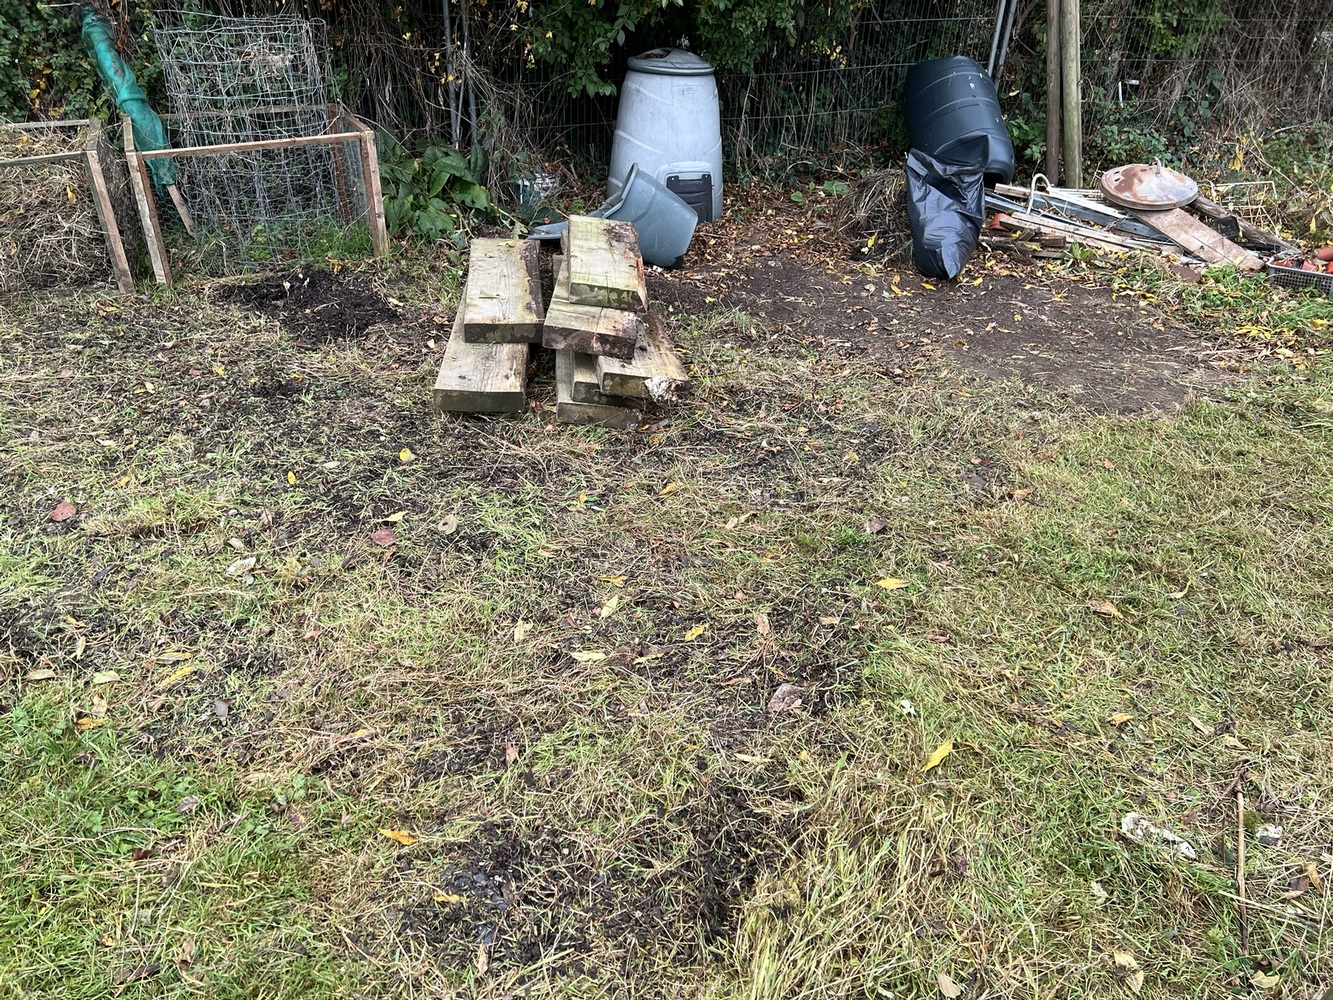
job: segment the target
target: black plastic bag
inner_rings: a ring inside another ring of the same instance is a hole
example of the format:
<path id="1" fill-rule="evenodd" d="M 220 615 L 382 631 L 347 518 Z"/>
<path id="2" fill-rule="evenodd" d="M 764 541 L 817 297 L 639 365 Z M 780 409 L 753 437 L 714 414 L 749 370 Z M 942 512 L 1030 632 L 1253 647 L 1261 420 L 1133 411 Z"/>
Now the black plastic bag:
<path id="1" fill-rule="evenodd" d="M 916 149 L 909 150 L 906 167 L 908 211 L 913 240 L 913 256 L 916 267 L 924 276 L 951 279 L 959 274 L 976 249 L 985 214 L 984 151 L 980 146 L 958 147 L 950 153 L 960 155 L 959 159 L 938 159 Z"/>

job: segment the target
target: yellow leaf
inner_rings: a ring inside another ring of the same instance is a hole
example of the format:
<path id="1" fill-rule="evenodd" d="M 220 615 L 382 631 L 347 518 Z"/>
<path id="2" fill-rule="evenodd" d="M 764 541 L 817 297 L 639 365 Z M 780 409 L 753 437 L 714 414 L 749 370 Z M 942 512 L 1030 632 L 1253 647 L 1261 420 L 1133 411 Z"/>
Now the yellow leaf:
<path id="1" fill-rule="evenodd" d="M 416 457 L 410 448 L 404 447 L 398 454 L 399 461 L 403 464 L 407 464 L 413 461 Z"/>
<path id="2" fill-rule="evenodd" d="M 620 600 L 619 596 L 612 596 L 601 608 L 599 614 L 600 618 L 604 620 L 608 618 L 615 613 L 619 606 Z"/>
<path id="3" fill-rule="evenodd" d="M 909 581 L 904 579 L 893 577 L 887 577 L 876 580 L 876 586 L 890 591 L 905 588 L 909 585 Z"/>
<path id="4" fill-rule="evenodd" d="M 295 485 L 297 482 L 297 478 L 294 472 L 289 470 L 287 474 L 287 480 L 290 485 Z"/>
<path id="5" fill-rule="evenodd" d="M 1255 986 L 1265 990 L 1269 990 L 1278 985 L 1280 981 L 1280 976 L 1272 973 L 1265 973 L 1259 970 L 1255 970 L 1250 978 L 1250 982 Z"/>
<path id="6" fill-rule="evenodd" d="M 688 642 L 694 641 L 705 633 L 708 627 L 707 624 L 698 624 L 687 631 L 683 636 L 683 641 Z"/>
<path id="7" fill-rule="evenodd" d="M 465 897 L 450 893 L 441 893 L 433 895 L 433 900 L 438 903 L 443 903 L 451 905 L 461 904 L 465 902 Z"/>
<path id="8" fill-rule="evenodd" d="M 1115 726 L 1122 726 L 1133 719 L 1132 713 L 1123 712 L 1117 712 L 1109 716 L 1108 721 Z"/>
<path id="9" fill-rule="evenodd" d="M 1124 617 L 1115 604 L 1108 600 L 1100 599 L 1092 599 L 1086 602 L 1088 607 L 1098 613 L 1105 616 L 1120 619 Z"/>
<path id="10" fill-rule="evenodd" d="M 940 992 L 943 996 L 952 1000 L 962 996 L 963 992 L 962 987 L 958 986 L 946 972 L 939 972 L 937 975 L 937 984 Z"/>
<path id="11" fill-rule="evenodd" d="M 192 663 L 181 667 L 174 671 L 161 681 L 159 682 L 158 687 L 163 688 L 171 686 L 194 672 L 198 669 L 198 665 Z"/>
<path id="12" fill-rule="evenodd" d="M 598 662 L 607 658 L 607 654 L 599 651 L 575 651 L 568 654 L 575 660 L 579 662 Z"/>
<path id="13" fill-rule="evenodd" d="M 1306 862 L 1304 866 L 1304 871 L 1311 885 L 1317 890 L 1322 890 L 1322 884 L 1317 865 L 1312 862 Z"/>
<path id="14" fill-rule="evenodd" d="M 106 718 L 96 718 L 88 716 L 84 716 L 77 719 L 75 724 L 76 729 L 80 731 L 86 731 L 100 727 L 106 724 Z"/>
<path id="15" fill-rule="evenodd" d="M 382 828 L 378 831 L 381 835 L 403 846 L 411 846 L 416 843 L 418 839 L 408 831 Z"/>
<path id="16" fill-rule="evenodd" d="M 405 518 L 406 514 L 404 511 L 399 511 L 389 515 L 382 519 L 383 523 L 392 524 L 396 524 L 401 522 Z"/>
<path id="17" fill-rule="evenodd" d="M 1239 750 L 1243 750 L 1248 749 L 1238 738 L 1231 734 L 1225 734 L 1222 738 L 1223 745 L 1229 748 Z"/>
<path id="18" fill-rule="evenodd" d="M 367 728 L 361 728 L 347 735 L 339 742 L 351 742 L 363 739 L 374 734 L 374 730 Z"/>
<path id="19" fill-rule="evenodd" d="M 922 769 L 922 774 L 927 773 L 941 764 L 944 759 L 952 753 L 953 749 L 953 740 L 949 738 L 939 745 L 929 756 L 926 763 Z"/>
<path id="20" fill-rule="evenodd" d="M 1133 993 L 1137 995 L 1141 992 L 1144 982 L 1144 972 L 1140 969 L 1134 969 L 1127 975 L 1125 980 L 1126 984 Z"/>
<path id="21" fill-rule="evenodd" d="M 515 625 L 513 634 L 515 642 L 521 642 L 532 627 L 531 623 L 521 622 Z"/>
<path id="22" fill-rule="evenodd" d="M 77 198 L 72 186 L 67 185 L 67 193 L 68 201 L 72 204 L 76 202 Z"/>
<path id="23" fill-rule="evenodd" d="M 678 482 L 672 482 L 663 487 L 659 493 L 659 497 L 664 497 L 680 489 L 682 484 Z"/>
<path id="24" fill-rule="evenodd" d="M 934 291 L 936 286 L 927 282 L 922 282 L 920 286 L 924 289 Z"/>

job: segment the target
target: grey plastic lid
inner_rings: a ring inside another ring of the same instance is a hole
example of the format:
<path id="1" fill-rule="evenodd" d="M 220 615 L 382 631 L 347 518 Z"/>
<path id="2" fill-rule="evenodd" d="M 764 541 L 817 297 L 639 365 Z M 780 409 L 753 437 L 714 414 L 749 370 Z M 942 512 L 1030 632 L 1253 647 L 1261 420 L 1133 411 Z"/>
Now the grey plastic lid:
<path id="1" fill-rule="evenodd" d="M 693 76 L 712 75 L 714 71 L 713 66 L 694 54 L 684 50 L 669 48 L 657 48 L 628 59 L 628 66 L 631 71 L 660 75 L 681 76 Z"/>

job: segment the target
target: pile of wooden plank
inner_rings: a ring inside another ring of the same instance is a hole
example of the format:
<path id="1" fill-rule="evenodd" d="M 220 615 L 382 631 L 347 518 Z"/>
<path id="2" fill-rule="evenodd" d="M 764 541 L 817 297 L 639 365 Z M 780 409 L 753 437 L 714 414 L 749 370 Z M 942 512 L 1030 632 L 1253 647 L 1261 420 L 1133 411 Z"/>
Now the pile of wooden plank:
<path id="1" fill-rule="evenodd" d="M 553 260 L 555 283 L 548 303 L 542 293 L 538 242 L 523 240 L 479 239 L 472 241 L 467 281 L 435 387 L 434 404 L 438 410 L 477 413 L 520 412 L 526 408 L 531 344 L 555 352 L 557 421 L 628 428 L 638 425 L 648 404 L 671 398 L 689 383 L 684 367 L 649 305 L 637 233 L 631 224 L 574 215 L 563 239 L 563 253 Z"/>
<path id="2" fill-rule="evenodd" d="M 1200 195 L 1186 207 L 1152 211 L 1122 208 L 1108 203 L 1099 190 L 1054 188 L 1035 192 L 1023 187 L 1001 184 L 986 195 L 987 208 L 993 211 L 986 243 L 992 246 L 1026 242 L 1040 254 L 1076 244 L 1097 252 L 1116 253 L 1139 251 L 1176 256 L 1186 263 L 1205 266 L 1232 264 L 1241 270 L 1256 271 L 1264 267 L 1264 257 L 1288 249 L 1291 245 Z"/>

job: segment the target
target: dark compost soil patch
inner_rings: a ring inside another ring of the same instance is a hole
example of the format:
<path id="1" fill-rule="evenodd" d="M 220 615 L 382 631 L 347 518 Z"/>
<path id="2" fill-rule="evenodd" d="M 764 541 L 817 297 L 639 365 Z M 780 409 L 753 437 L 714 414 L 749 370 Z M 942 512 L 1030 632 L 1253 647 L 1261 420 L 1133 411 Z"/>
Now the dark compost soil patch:
<path id="1" fill-rule="evenodd" d="M 325 269 L 309 269 L 268 276 L 252 283 L 222 286 L 214 295 L 220 300 L 251 308 L 276 318 L 290 334 L 306 343 L 325 343 L 333 340 L 357 337 L 373 326 L 397 318 L 397 313 L 376 293 L 345 282 Z"/>

